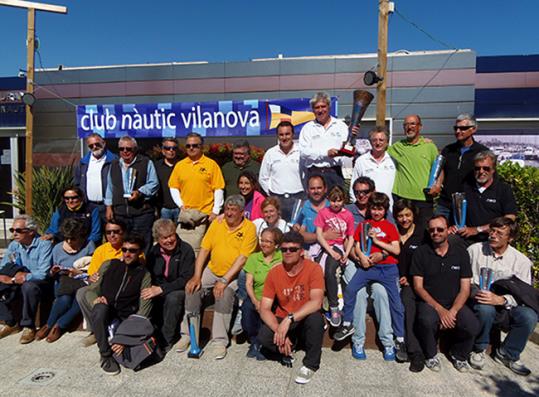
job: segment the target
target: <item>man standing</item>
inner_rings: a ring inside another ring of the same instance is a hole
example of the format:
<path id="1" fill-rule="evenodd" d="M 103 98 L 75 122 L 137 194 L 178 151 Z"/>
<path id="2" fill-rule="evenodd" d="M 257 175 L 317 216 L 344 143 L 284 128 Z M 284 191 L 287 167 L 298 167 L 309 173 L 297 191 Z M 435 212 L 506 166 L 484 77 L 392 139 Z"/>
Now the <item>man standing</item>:
<path id="1" fill-rule="evenodd" d="M 308 199 L 303 206 L 298 215 L 292 222 L 294 222 L 293 230 L 298 232 L 303 236 L 305 244 L 309 247 L 309 257 L 312 258 L 318 256 L 321 250 L 320 246 L 317 242 L 316 232 L 316 228 L 314 224 L 315 219 L 321 209 L 329 206 L 329 202 L 326 197 L 327 189 L 325 181 L 323 177 L 319 175 L 313 175 L 308 178 Z M 330 240 L 338 237 L 338 232 L 331 230 L 324 232 L 324 237 Z"/>
<path id="2" fill-rule="evenodd" d="M 451 233 L 457 233 L 469 243 L 474 242 L 484 241 L 488 240 L 489 225 L 492 220 L 498 217 L 505 216 L 515 221 L 518 209 L 516 203 L 511 187 L 506 183 L 499 180 L 496 175 L 496 166 L 497 160 L 495 154 L 489 150 L 478 153 L 474 158 L 474 181 L 466 183 L 464 187 L 467 203 L 466 226 L 459 230 L 455 224 L 451 229 Z"/>
<path id="3" fill-rule="evenodd" d="M 432 197 L 439 188 L 432 189 L 428 194 L 424 194 L 424 190 L 427 186 L 432 164 L 438 155 L 438 151 L 434 143 L 426 141 L 421 135 L 422 125 L 420 115 L 410 115 L 405 117 L 403 125 L 406 138 L 395 143 L 388 148 L 388 153 L 393 159 L 396 165 L 396 174 L 393 189 L 393 197 L 394 201 L 400 198 L 407 198 L 419 209 L 419 216 L 416 224 L 423 229 L 427 221 L 433 215 L 433 202 Z"/>
<path id="4" fill-rule="evenodd" d="M 212 332 L 211 350 L 210 355 L 215 359 L 222 359 L 226 356 L 229 339 L 228 335 L 237 284 L 236 279 L 237 275 L 244 265 L 248 257 L 255 249 L 257 245 L 256 228 L 252 222 L 244 218 L 243 214 L 245 203 L 243 197 L 239 195 L 234 195 L 227 198 L 225 202 L 224 221 L 218 221 L 212 222 L 201 244 L 200 251 L 196 259 L 194 275 L 188 282 L 186 286 L 185 316 L 182 325 L 182 336 L 178 347 L 178 351 L 186 351 L 190 344 L 186 318 L 188 314 L 200 313 L 203 301 L 206 297 L 215 302 Z M 205 267 L 208 257 L 209 261 L 207 267 Z"/>
<path id="5" fill-rule="evenodd" d="M 333 186 L 343 186 L 344 181 L 341 168 L 341 157 L 339 157 L 339 150 L 348 137 L 348 128 L 346 124 L 330 115 L 331 103 L 331 99 L 327 93 L 319 92 L 310 100 L 311 107 L 316 119 L 305 124 L 300 133 L 299 142 L 299 147 L 301 159 L 306 169 L 306 177 L 308 178 L 312 175 L 323 175 L 329 191 Z"/>
<path id="6" fill-rule="evenodd" d="M 74 170 L 74 185 L 80 188 L 84 193 L 84 198 L 86 202 L 91 203 L 99 207 L 102 223 L 105 218 L 105 210 L 104 201 L 107 188 L 107 183 L 110 166 L 113 160 L 118 157 L 107 149 L 105 140 L 98 133 L 92 133 L 86 137 L 86 142 L 89 152 L 81 159 L 79 164 Z"/>
<path id="7" fill-rule="evenodd" d="M 232 160 L 224 164 L 222 168 L 222 172 L 225 183 L 225 196 L 240 194 L 238 187 L 238 179 L 240 174 L 244 171 L 249 171 L 258 178 L 260 168 L 260 164 L 257 162 L 251 159 L 249 142 L 243 141 L 244 142 L 235 143 L 233 147 L 232 156 Z"/>
<path id="8" fill-rule="evenodd" d="M 180 210 L 180 223 L 178 231 L 181 238 L 189 243 L 197 253 L 208 224 L 220 213 L 223 202 L 223 190 L 225 185 L 222 173 L 217 163 L 203 154 L 203 139 L 201 135 L 193 132 L 187 135 L 185 145 L 187 156 L 176 164 L 169 179 L 169 187 L 172 198 Z"/>
<path id="9" fill-rule="evenodd" d="M 110 345 L 108 340 L 109 334 L 108 328 L 114 320 L 125 321 L 132 313 L 149 318 L 153 301 L 141 298 L 141 291 L 151 286 L 151 276 L 139 258 L 143 248 L 144 241 L 136 235 L 130 235 L 124 241 L 122 247 L 122 259 L 113 259 L 104 263 L 99 270 L 99 277 L 97 281 L 89 286 L 86 292 L 86 301 L 92 302 L 91 317 L 91 323 L 101 358 L 101 367 L 107 375 L 117 375 L 121 369 L 112 354 L 120 356 L 124 349 L 123 345 L 116 344 Z"/>
<path id="10" fill-rule="evenodd" d="M 517 226 L 513 220 L 507 217 L 500 217 L 493 220 L 490 225 L 488 241 L 474 244 L 468 247 L 473 270 L 474 304 L 473 308 L 479 320 L 480 326 L 480 331 L 476 339 L 470 358 L 470 363 L 473 368 L 480 369 L 484 367 L 486 359 L 486 350 L 488 346 L 492 327 L 496 326 L 508 332 L 501 346 L 496 350 L 495 357 L 516 374 L 526 376 L 532 373 L 519 359 L 525 347 L 529 337 L 535 328 L 538 320 L 538 316 L 535 310 L 524 304 L 517 303 L 518 293 L 525 293 L 521 287 L 517 293 L 497 294 L 491 291 L 494 289 L 487 285 L 480 289 L 481 281 L 481 269 L 486 268 L 490 270 L 494 276 L 494 281 L 508 280 L 515 276 L 522 282 L 532 286 L 531 272 L 532 262 L 524 255 L 510 245 L 516 236 Z"/>
<path id="11" fill-rule="evenodd" d="M 416 322 L 417 336 L 422 346 L 426 367 L 436 372 L 441 371 L 441 363 L 437 355 L 437 342 L 436 337 L 440 329 L 452 331 L 453 341 L 450 351 L 451 359 L 455 368 L 462 373 L 469 370 L 468 360 L 475 338 L 479 331 L 478 321 L 473 312 L 465 304 L 470 295 L 470 290 L 472 274 L 469 255 L 463 245 L 454 240 L 448 241 L 448 223 L 445 217 L 439 215 L 431 218 L 428 223 L 428 231 L 432 243 L 420 246 L 416 251 L 412 259 L 410 274 L 413 278 L 414 288 L 420 300 L 417 306 Z"/>
<path id="12" fill-rule="evenodd" d="M 37 232 L 38 228 L 33 218 L 27 215 L 21 215 L 14 218 L 13 226 L 9 229 L 13 236 L 13 240 L 7 248 L 0 265 L 0 299 L 0 319 L 5 323 L 0 330 L 0 338 L 19 332 L 23 326 L 23 332 L 20 339 L 20 344 L 26 344 L 32 342 L 35 336 L 35 318 L 39 303 L 48 286 L 47 278 L 52 262 L 52 245 L 51 241 L 40 239 Z M 10 305 L 19 289 L 22 296 L 22 317 L 20 321 L 20 327 L 16 322 Z"/>
<path id="13" fill-rule="evenodd" d="M 146 261 L 148 269 L 152 276 L 152 287 L 143 289 L 141 295 L 143 299 L 157 299 L 153 309 L 158 309 L 156 315 L 166 352 L 170 349 L 177 339 L 181 317 L 184 309 L 185 291 L 186 282 L 193 277 L 195 255 L 190 245 L 183 241 L 177 236 L 175 223 L 169 219 L 157 219 L 152 228 L 152 233 L 157 244 L 152 247 Z"/>
<path id="14" fill-rule="evenodd" d="M 145 237 L 145 253 L 149 250 L 151 242 L 151 227 L 153 223 L 155 210 L 154 203 L 154 198 L 157 192 L 159 184 L 153 162 L 147 157 L 138 153 L 138 147 L 135 138 L 124 136 L 119 139 L 118 146 L 121 158 L 112 162 L 109 174 L 105 200 L 107 221 L 113 218 L 121 220 L 126 224 L 128 232 L 133 232 Z"/>
<path id="15" fill-rule="evenodd" d="M 367 177 L 374 181 L 376 187 L 376 191 L 384 193 L 390 198 L 390 210 L 393 205 L 392 194 L 396 171 L 395 164 L 387 152 L 389 141 L 389 135 L 384 127 L 376 127 L 369 132 L 369 139 L 371 146 L 371 151 L 360 156 L 356 161 L 353 170 L 351 182 L 355 181 L 360 177 Z M 355 202 L 355 196 L 352 182 L 350 189 L 350 198 Z"/>
<path id="16" fill-rule="evenodd" d="M 306 354 L 303 360 L 303 365 L 298 372 L 295 381 L 300 384 L 308 383 L 320 366 L 321 352 L 324 330 L 324 321 L 320 313 L 324 292 L 324 280 L 322 270 L 319 265 L 303 257 L 303 237 L 295 231 L 291 231 L 284 234 L 280 249 L 283 255 L 282 264 L 274 266 L 269 272 L 265 281 L 262 300 L 260 306 L 260 315 L 263 322 L 257 338 L 263 347 L 281 355 L 286 359 L 291 355 L 295 345 L 299 342 L 305 347 Z"/>
<path id="17" fill-rule="evenodd" d="M 176 138 L 164 138 L 161 145 L 161 152 L 163 157 L 155 163 L 155 166 L 160 186 L 158 196 L 158 203 L 157 205 L 160 212 L 160 218 L 169 219 L 177 223 L 179 214 L 179 209 L 176 205 L 171 196 L 168 184 L 170 176 L 174 167 L 179 160 L 178 157 L 178 144 Z"/>
<path id="18" fill-rule="evenodd" d="M 265 191 L 268 196 L 274 196 L 278 197 L 281 203 L 281 217 L 290 223 L 294 205 L 297 201 L 304 198 L 304 189 L 302 183 L 300 169 L 300 152 L 298 147 L 294 143 L 294 126 L 288 121 L 281 121 L 276 128 L 278 140 L 279 144 L 267 150 L 263 158 L 260 170 L 259 181 L 261 188 Z"/>
<path id="19" fill-rule="evenodd" d="M 437 189 L 443 185 L 436 207 L 436 213 L 446 216 L 449 220 L 451 213 L 452 194 L 456 192 L 463 192 L 464 182 L 473 179 L 474 156 L 482 151 L 489 150 L 485 146 L 475 141 L 473 137 L 477 130 L 477 122 L 474 116 L 467 113 L 463 113 L 457 116 L 456 122 L 453 128 L 456 140 L 457 141 L 444 147 L 441 153 L 445 159 L 442 175 L 439 180 L 439 184 L 435 185 L 434 193 L 437 193 Z"/>

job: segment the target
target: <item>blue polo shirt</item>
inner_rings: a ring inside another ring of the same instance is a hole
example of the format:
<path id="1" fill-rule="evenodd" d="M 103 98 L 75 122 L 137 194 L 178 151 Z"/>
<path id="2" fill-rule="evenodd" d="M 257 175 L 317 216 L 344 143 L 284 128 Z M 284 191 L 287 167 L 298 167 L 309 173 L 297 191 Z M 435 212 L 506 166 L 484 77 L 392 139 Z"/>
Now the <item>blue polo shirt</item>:
<path id="1" fill-rule="evenodd" d="M 305 227 L 307 232 L 312 233 L 316 233 L 316 226 L 314 225 L 314 221 L 318 213 L 313 207 L 311 201 L 307 200 L 296 218 L 292 224 L 299 224 Z M 325 199 L 325 207 L 329 207 L 329 200 Z"/>
<path id="2" fill-rule="evenodd" d="M 10 262 L 27 268 L 30 272 L 26 277 L 26 281 L 38 281 L 46 279 L 49 271 L 52 265 L 52 242 L 47 240 L 41 240 L 38 235 L 36 235 L 29 246 L 25 246 L 13 240 L 8 246 L 6 250 L 0 266 L 0 271 Z"/>

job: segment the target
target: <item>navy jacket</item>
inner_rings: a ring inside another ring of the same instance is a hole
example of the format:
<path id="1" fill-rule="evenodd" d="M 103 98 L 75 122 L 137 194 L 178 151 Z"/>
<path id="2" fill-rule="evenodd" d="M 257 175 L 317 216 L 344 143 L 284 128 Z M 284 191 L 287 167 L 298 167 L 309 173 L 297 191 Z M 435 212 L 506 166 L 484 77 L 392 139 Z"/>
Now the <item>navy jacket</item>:
<path id="1" fill-rule="evenodd" d="M 90 160 L 91 152 L 88 152 L 80 161 L 79 165 L 74 169 L 74 173 L 73 177 L 75 186 L 79 187 L 84 193 L 85 198 L 86 202 L 88 200 L 86 192 L 87 178 L 86 176 Z M 103 198 L 105 197 L 107 180 L 110 167 L 112 161 L 118 158 L 118 156 L 106 149 L 105 156 L 105 163 L 102 168 L 101 173 L 102 192 Z"/>

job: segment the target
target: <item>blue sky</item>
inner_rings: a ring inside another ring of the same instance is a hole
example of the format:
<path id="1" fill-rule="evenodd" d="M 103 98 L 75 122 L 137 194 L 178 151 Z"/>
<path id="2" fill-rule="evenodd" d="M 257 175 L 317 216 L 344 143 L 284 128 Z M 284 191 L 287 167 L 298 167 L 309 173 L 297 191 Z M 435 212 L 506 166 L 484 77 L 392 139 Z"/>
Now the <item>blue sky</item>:
<path id="1" fill-rule="evenodd" d="M 242 61 L 254 58 L 285 56 L 302 56 L 377 52 L 377 0 L 338 1 L 302 0 L 275 1 L 245 0 L 211 1 L 205 0 L 152 1 L 87 0 L 48 0 L 46 2 L 68 6 L 68 15 L 38 12 L 36 32 L 40 40 L 40 53 L 43 67 L 76 66 L 194 61 Z M 511 1 L 491 0 L 396 0 L 395 5 L 398 12 L 440 41 L 452 47 L 475 49 L 479 55 L 539 54 L 539 32 L 537 18 L 539 14 L 539 0 L 515 0 Z M 26 67 L 26 11 L 0 5 L 0 25 L 3 33 L 0 42 L 0 77 L 13 76 Z M 388 45 L 390 52 L 401 49 L 414 50 L 436 50 L 445 49 L 444 45 L 427 37 L 398 15 L 390 16 Z M 36 67 L 41 66 L 36 56 Z"/>

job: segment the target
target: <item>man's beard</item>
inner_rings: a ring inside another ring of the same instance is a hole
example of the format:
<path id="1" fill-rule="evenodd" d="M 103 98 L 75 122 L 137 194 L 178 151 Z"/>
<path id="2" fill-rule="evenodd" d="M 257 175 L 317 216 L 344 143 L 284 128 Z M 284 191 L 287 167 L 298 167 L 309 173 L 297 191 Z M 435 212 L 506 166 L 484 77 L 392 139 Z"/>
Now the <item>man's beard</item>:
<path id="1" fill-rule="evenodd" d="M 106 149 L 102 148 L 100 149 L 99 149 L 92 151 L 92 155 L 96 158 L 101 158 L 105 152 L 105 150 Z"/>

